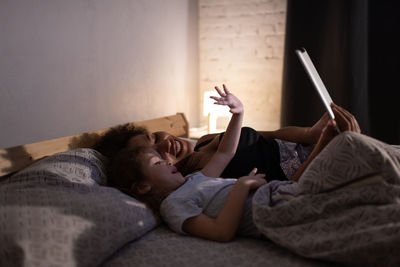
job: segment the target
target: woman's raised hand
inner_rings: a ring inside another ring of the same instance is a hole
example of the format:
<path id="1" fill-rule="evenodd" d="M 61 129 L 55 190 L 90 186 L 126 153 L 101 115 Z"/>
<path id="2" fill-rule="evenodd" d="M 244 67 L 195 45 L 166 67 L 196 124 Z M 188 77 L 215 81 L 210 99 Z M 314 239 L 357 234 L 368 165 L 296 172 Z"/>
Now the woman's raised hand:
<path id="1" fill-rule="evenodd" d="M 220 96 L 221 97 L 211 96 L 209 97 L 215 100 L 214 104 L 221 105 L 225 105 L 229 107 L 230 108 L 230 112 L 234 114 L 238 114 L 243 112 L 243 105 L 239 99 L 231 93 L 229 91 L 225 85 L 223 85 L 223 91 L 216 86 L 215 87 L 216 90 Z"/>
<path id="2" fill-rule="evenodd" d="M 361 133 L 361 130 L 357 121 L 353 115 L 350 112 L 343 108 L 333 103 L 331 105 L 333 111 L 335 115 L 335 119 L 340 130 L 343 131 L 351 131 L 359 133 Z"/>
<path id="3" fill-rule="evenodd" d="M 336 130 L 336 125 L 340 130 L 341 132 L 346 131 L 351 131 L 361 133 L 361 131 L 358 123 L 354 116 L 350 112 L 343 108 L 333 103 L 331 105 L 333 111 L 335 115 L 335 120 L 329 119 L 326 125 L 323 129 L 321 133 L 320 137 L 317 143 L 317 146 L 323 147 L 331 141 L 338 133 Z"/>
<path id="4" fill-rule="evenodd" d="M 308 134 L 311 143 L 316 143 L 321 136 L 324 131 L 325 139 L 332 139 L 336 134 L 337 136 L 336 126 L 342 131 L 353 131 L 359 133 L 361 132 L 358 122 L 355 118 L 350 112 L 343 108 L 333 103 L 331 105 L 333 111 L 335 115 L 335 120 L 333 122 L 326 111 L 323 116 L 309 129 Z"/>
<path id="5" fill-rule="evenodd" d="M 309 129 L 307 133 L 310 145 L 311 144 L 315 144 L 319 139 L 323 130 L 327 124 L 330 119 L 330 118 L 327 112 L 325 112 L 323 116 L 310 128 Z"/>

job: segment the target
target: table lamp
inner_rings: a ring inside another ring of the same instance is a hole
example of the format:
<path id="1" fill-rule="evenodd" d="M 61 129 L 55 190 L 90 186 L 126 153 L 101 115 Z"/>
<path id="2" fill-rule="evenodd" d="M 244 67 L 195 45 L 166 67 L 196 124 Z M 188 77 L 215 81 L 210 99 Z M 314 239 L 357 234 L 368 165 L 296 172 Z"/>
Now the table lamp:
<path id="1" fill-rule="evenodd" d="M 226 116 L 230 116 L 229 109 L 227 106 L 223 106 L 214 104 L 214 100 L 209 97 L 211 96 L 215 96 L 219 97 L 218 93 L 215 91 L 205 91 L 203 97 L 203 115 L 208 117 L 208 133 L 215 133 L 217 132 L 217 128 L 216 126 L 218 117 Z"/>

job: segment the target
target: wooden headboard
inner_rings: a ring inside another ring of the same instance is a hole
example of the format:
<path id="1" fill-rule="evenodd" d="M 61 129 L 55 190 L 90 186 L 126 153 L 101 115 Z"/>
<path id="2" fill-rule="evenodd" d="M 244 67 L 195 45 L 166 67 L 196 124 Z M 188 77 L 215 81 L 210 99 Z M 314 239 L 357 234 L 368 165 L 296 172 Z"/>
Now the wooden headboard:
<path id="1" fill-rule="evenodd" d="M 62 152 L 81 147 L 92 147 L 96 141 L 100 138 L 101 134 L 108 130 L 110 128 L 103 129 L 80 134 L 27 144 L 3 149 L 0 149 L 0 177 L 10 174 L 19 170 L 46 156 L 51 155 L 55 153 Z M 188 137 L 189 129 L 188 123 L 183 113 L 178 113 L 174 115 L 149 120 L 132 123 L 137 126 L 145 127 L 151 132 L 160 131 L 164 131 L 179 137 Z"/>

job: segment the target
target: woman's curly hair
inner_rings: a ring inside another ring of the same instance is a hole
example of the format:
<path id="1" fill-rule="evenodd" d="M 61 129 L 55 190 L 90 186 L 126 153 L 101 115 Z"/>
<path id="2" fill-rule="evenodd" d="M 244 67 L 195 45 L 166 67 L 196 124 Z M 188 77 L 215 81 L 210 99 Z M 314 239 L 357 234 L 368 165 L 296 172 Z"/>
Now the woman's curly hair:
<path id="1" fill-rule="evenodd" d="M 105 156 L 111 158 L 115 156 L 118 152 L 126 147 L 130 138 L 135 136 L 144 134 L 148 134 L 148 130 L 142 127 L 138 127 L 132 124 L 128 123 L 113 127 L 103 134 L 93 148 Z"/>

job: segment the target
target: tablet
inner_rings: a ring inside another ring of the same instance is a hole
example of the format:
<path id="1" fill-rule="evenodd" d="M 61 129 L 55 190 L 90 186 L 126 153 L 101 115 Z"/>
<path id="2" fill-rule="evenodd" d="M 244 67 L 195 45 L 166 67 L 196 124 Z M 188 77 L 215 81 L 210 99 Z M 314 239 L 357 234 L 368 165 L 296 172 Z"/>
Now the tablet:
<path id="1" fill-rule="evenodd" d="M 301 48 L 296 50 L 296 54 L 297 54 L 302 64 L 309 76 L 321 99 L 328 113 L 332 119 L 335 119 L 335 116 L 330 106 L 333 101 L 332 100 L 329 94 L 312 62 L 307 52 L 304 48 Z"/>

